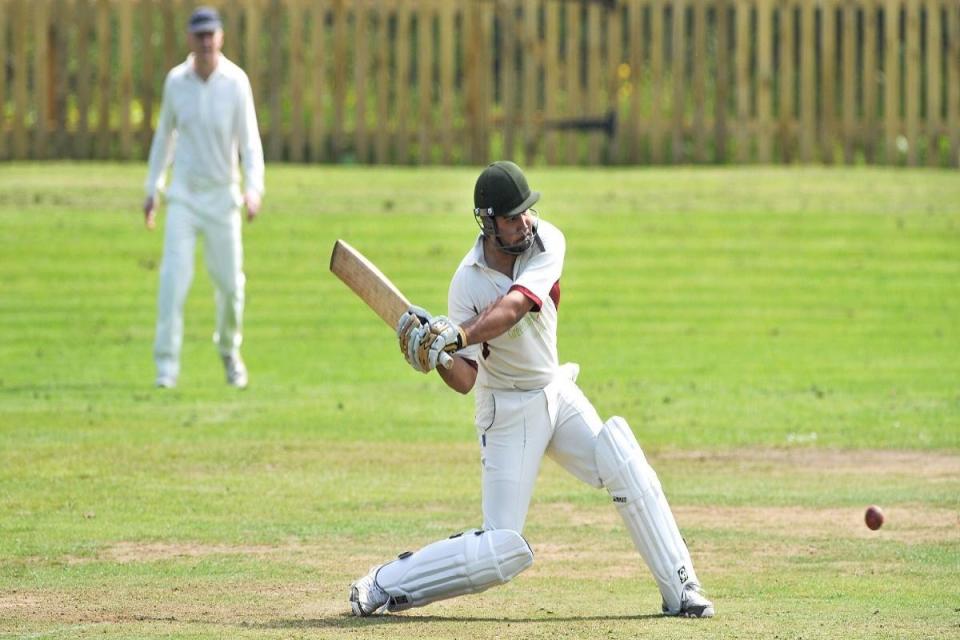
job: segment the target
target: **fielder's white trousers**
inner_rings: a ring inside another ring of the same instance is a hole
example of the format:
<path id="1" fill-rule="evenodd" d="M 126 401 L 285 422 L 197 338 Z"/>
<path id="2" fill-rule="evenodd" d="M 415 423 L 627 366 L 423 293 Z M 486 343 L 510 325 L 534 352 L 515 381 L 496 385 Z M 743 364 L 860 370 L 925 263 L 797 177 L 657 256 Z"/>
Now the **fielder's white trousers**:
<path id="1" fill-rule="evenodd" d="M 243 256 L 240 209 L 232 200 L 218 199 L 221 203 L 216 206 L 205 206 L 202 211 L 181 200 L 168 201 L 158 300 L 158 312 L 154 353 L 158 377 L 163 376 L 176 378 L 179 374 L 184 325 L 184 305 L 194 272 L 196 238 L 203 237 L 206 268 L 215 286 L 216 323 L 213 339 L 221 355 L 237 355 L 242 341 L 242 325 L 245 278 L 242 270 Z"/>
<path id="2" fill-rule="evenodd" d="M 561 376 L 542 390 L 524 391 L 477 390 L 476 426 L 481 449 L 484 529 L 509 529 L 522 533 L 542 457 L 545 453 L 574 476 L 596 488 L 602 487 L 595 455 L 597 436 L 604 424 L 592 405 L 573 380 Z"/>

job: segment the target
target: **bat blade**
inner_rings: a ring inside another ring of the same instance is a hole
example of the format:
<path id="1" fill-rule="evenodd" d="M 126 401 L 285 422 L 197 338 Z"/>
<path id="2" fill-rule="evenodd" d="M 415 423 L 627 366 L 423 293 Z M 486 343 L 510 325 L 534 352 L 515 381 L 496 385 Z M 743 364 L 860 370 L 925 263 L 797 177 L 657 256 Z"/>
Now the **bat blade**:
<path id="1" fill-rule="evenodd" d="M 348 243 L 339 239 L 335 242 L 330 261 L 330 270 L 341 280 L 383 320 L 391 329 L 395 329 L 399 319 L 411 306 L 409 301 L 404 295 L 376 265 Z M 448 353 L 440 353 L 438 360 L 442 366 L 448 369 L 453 366 L 453 359 Z"/>
<path id="2" fill-rule="evenodd" d="M 408 299 L 369 259 L 345 241 L 337 239 L 330 258 L 330 270 L 348 286 L 391 328 L 395 328 L 400 317 L 410 306 Z"/>

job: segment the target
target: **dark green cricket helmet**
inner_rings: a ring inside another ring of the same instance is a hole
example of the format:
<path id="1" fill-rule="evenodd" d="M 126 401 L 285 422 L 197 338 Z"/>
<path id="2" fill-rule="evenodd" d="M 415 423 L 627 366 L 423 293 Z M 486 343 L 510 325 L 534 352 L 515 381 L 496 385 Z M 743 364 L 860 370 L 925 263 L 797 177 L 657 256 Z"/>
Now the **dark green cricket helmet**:
<path id="1" fill-rule="evenodd" d="M 519 254 L 530 247 L 536 234 L 536 229 L 521 242 L 511 245 L 504 245 L 498 236 L 494 217 L 510 217 L 523 213 L 532 207 L 540 198 L 540 192 L 531 190 L 520 167 L 513 162 L 501 160 L 487 166 L 476 181 L 474 192 L 474 216 L 485 236 L 495 237 L 501 249 L 509 253 Z"/>

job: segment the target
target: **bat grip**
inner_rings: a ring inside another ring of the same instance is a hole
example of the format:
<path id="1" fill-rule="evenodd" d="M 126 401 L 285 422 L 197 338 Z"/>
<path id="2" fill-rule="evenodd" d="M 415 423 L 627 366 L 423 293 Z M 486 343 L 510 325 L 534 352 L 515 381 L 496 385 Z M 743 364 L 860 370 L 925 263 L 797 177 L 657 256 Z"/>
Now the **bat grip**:
<path id="1" fill-rule="evenodd" d="M 453 358 L 449 354 L 445 352 L 441 352 L 438 358 L 438 363 L 446 369 L 451 369 L 453 365 Z"/>

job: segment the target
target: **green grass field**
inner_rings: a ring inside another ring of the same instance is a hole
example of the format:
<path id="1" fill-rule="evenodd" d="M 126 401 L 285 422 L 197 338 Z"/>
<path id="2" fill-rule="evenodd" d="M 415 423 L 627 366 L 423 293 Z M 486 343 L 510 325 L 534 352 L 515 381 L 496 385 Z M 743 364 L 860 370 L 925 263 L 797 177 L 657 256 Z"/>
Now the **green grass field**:
<path id="1" fill-rule="evenodd" d="M 341 236 L 368 254 L 413 300 L 437 313 L 444 309 L 448 279 L 477 232 L 470 211 L 475 169 L 270 167 L 263 217 L 245 229 L 248 275 L 245 355 L 252 387 L 243 393 L 227 387 L 212 343 L 213 293 L 200 258 L 189 301 L 181 383 L 175 391 L 154 390 L 151 351 L 161 234 L 144 231 L 140 211 L 144 166 L 95 164 L 5 165 L 0 176 L 0 637 L 51 638 L 871 638 L 960 638 L 960 181 L 954 171 L 781 168 L 608 170 L 530 169 L 531 184 L 543 192 L 541 215 L 563 228 L 569 241 L 561 307 L 560 358 L 581 363 L 580 384 L 603 416 L 625 415 L 658 471 L 718 616 L 701 622 L 660 618 L 658 594 L 608 499 L 545 462 L 525 532 L 538 558 L 532 568 L 505 587 L 394 616 L 360 620 L 347 617 L 347 586 L 374 563 L 479 523 L 479 465 L 472 424 L 472 401 L 409 369 L 397 352 L 393 334 L 327 270 L 330 247 Z M 863 526 L 863 509 L 873 502 L 884 506 L 888 522 L 876 533 Z"/>

